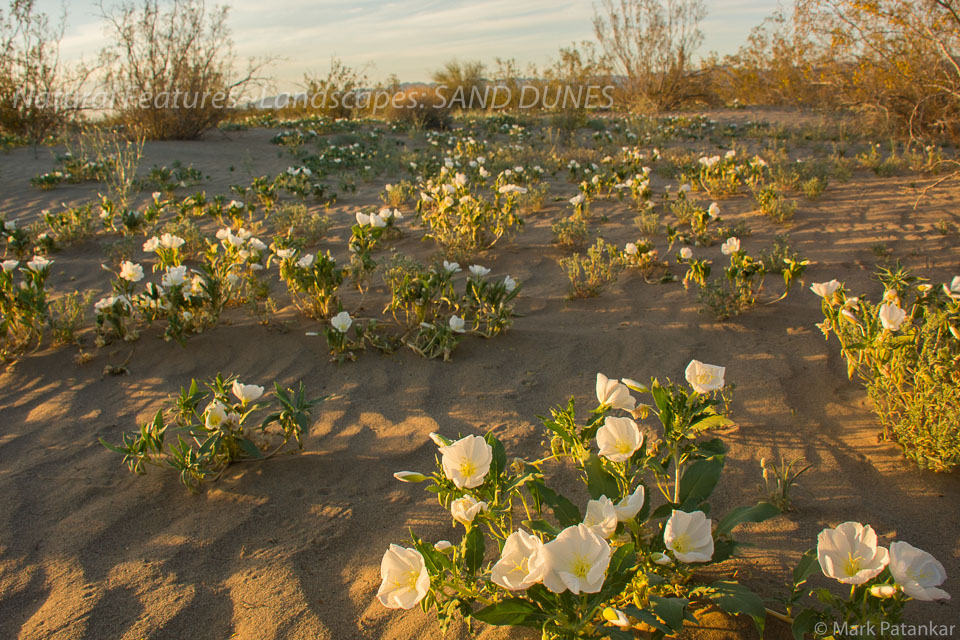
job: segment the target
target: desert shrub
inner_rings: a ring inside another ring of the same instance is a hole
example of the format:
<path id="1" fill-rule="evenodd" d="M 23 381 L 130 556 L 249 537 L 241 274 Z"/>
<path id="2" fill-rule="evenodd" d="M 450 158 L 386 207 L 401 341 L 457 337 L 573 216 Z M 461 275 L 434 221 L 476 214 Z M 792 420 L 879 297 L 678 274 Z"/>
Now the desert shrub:
<path id="1" fill-rule="evenodd" d="M 425 86 L 412 86 L 399 91 L 392 95 L 389 105 L 385 111 L 384 116 L 388 122 L 403 123 L 416 129 L 433 130 L 444 130 L 449 128 L 451 124 L 451 109 L 447 99 L 433 87 Z"/>
<path id="2" fill-rule="evenodd" d="M 208 12 L 205 0 L 174 0 L 163 4 L 158 0 L 138 0 L 117 5 L 103 16 L 108 26 L 108 44 L 101 52 L 104 85 L 117 101 L 117 119 L 130 131 L 140 132 L 150 139 L 194 139 L 223 120 L 232 104 L 253 81 L 259 65 L 253 62 L 242 76 L 234 71 L 234 55 L 227 25 L 227 8 L 219 6 Z"/>
<path id="3" fill-rule="evenodd" d="M 35 144 L 41 143 L 50 136 L 60 134 L 79 112 L 78 96 L 70 94 L 80 88 L 88 73 L 81 68 L 67 69 L 60 59 L 59 50 L 65 24 L 65 18 L 58 24 L 51 24 L 47 15 L 37 12 L 35 0 L 11 0 L 5 13 L 0 10 L 0 131 L 13 138 Z"/>
<path id="4" fill-rule="evenodd" d="M 295 245 L 302 248 L 316 245 L 324 236 L 330 225 L 329 217 L 325 214 L 315 211 L 310 211 L 305 205 L 297 203 L 284 203 L 270 214 L 269 219 L 275 230 L 275 240 L 282 240 L 286 245 L 291 246 Z"/>
<path id="5" fill-rule="evenodd" d="M 768 184 L 760 186 L 754 190 L 753 195 L 755 201 L 760 211 L 774 222 L 783 223 L 792 218 L 796 210 L 797 204 L 795 200 L 788 199 L 777 185 L 773 184 Z"/>
<path id="6" fill-rule="evenodd" d="M 143 423 L 139 430 L 123 434 L 121 444 L 115 445 L 100 438 L 101 445 L 123 456 L 123 463 L 132 474 L 145 475 L 148 465 L 170 469 L 177 473 L 180 483 L 193 493 L 198 492 L 203 482 L 218 479 L 231 463 L 242 460 L 268 459 L 280 453 L 285 446 L 294 441 L 301 450 L 303 431 L 309 428 L 311 410 L 326 398 L 307 400 L 302 382 L 297 389 L 284 389 L 275 381 L 273 396 L 269 402 L 261 401 L 265 388 L 251 384 L 243 384 L 234 377 L 224 378 L 218 373 L 216 377 L 204 383 L 204 388 L 194 379 L 165 407 L 158 410 L 153 419 Z"/>
<path id="7" fill-rule="evenodd" d="M 692 64 L 693 55 L 702 42 L 703 34 L 699 26 L 706 13 L 705 4 L 700 0 L 604 0 L 596 10 L 594 20 L 594 32 L 607 61 L 612 75 L 622 77 L 624 85 L 620 89 L 622 104 L 631 108 L 666 110 L 675 109 L 705 95 Z"/>
<path id="8" fill-rule="evenodd" d="M 587 243 L 589 235 L 588 225 L 582 217 L 577 215 L 572 215 L 558 221 L 551 226 L 553 237 L 553 242 L 564 249 L 579 250 L 585 247 Z"/>
<path id="9" fill-rule="evenodd" d="M 79 340 L 77 333 L 82 328 L 85 317 L 85 312 L 90 306 L 94 293 L 89 291 L 85 292 L 74 291 L 70 294 L 66 294 L 50 302 L 49 307 L 49 322 L 53 344 L 57 345 L 78 344 Z"/>
<path id="10" fill-rule="evenodd" d="M 960 464 L 960 337 L 957 327 L 960 320 L 960 276 L 941 287 L 932 287 L 900 267 L 881 271 L 879 277 L 885 288 L 882 302 L 872 303 L 865 296 L 851 297 L 838 281 L 815 284 L 812 288 L 821 298 L 825 320 L 819 325 L 827 339 L 832 334 L 837 337 L 851 377 L 856 374 L 864 383 L 886 438 L 896 440 L 906 457 L 922 467 L 938 471 L 950 470 Z"/>
<path id="11" fill-rule="evenodd" d="M 561 267 L 566 271 L 570 284 L 569 298 L 582 298 L 598 296 L 606 287 L 615 282 L 624 266 L 621 254 L 617 247 L 598 237 L 593 246 L 589 247 L 585 256 L 575 252 L 572 256 L 560 260 Z"/>
<path id="12" fill-rule="evenodd" d="M 357 102 L 357 92 L 368 85 L 368 79 L 363 71 L 348 66 L 337 56 L 331 58 L 327 74 L 324 78 L 318 75 L 304 74 L 304 93 L 292 99 L 279 110 L 279 115 L 286 118 L 299 117 L 306 115 L 318 115 L 329 118 L 338 119 L 351 118 L 358 114 Z"/>
<path id="13" fill-rule="evenodd" d="M 454 59 L 445 63 L 443 67 L 432 74 L 433 81 L 443 89 L 443 95 L 451 108 L 464 110 L 477 109 L 486 110 L 486 105 L 482 103 L 483 98 L 484 78 L 484 64 L 479 61 L 470 61 L 462 62 Z"/>
<path id="14" fill-rule="evenodd" d="M 384 191 L 380 196 L 382 201 L 392 207 L 399 207 L 405 205 L 415 198 L 416 194 L 416 189 L 414 184 L 407 180 L 402 180 L 395 184 L 385 184 Z"/>
<path id="15" fill-rule="evenodd" d="M 825 177 L 814 176 L 801 183 L 800 188 L 805 197 L 809 199 L 815 199 L 820 197 L 827 186 L 829 180 Z"/>

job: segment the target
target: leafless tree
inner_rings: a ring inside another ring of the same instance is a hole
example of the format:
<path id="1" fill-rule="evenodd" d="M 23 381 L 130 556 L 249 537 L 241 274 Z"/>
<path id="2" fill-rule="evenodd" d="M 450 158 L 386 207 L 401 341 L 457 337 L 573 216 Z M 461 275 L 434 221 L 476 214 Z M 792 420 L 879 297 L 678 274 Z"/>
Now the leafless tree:
<path id="1" fill-rule="evenodd" d="M 661 110 L 673 109 L 700 95 L 701 91 L 693 80 L 697 74 L 692 63 L 692 57 L 703 41 L 703 34 L 699 25 L 707 13 L 703 0 L 602 0 L 599 6 L 595 7 L 594 32 L 612 74 L 622 78 L 624 97 L 636 107 Z"/>

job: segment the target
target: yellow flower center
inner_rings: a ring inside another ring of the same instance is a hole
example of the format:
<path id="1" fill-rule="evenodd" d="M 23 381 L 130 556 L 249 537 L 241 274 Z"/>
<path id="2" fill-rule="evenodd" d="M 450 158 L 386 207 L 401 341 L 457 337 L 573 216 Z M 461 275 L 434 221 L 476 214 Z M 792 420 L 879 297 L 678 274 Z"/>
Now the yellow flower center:
<path id="1" fill-rule="evenodd" d="M 471 477 L 476 473 L 477 469 L 475 465 L 472 460 L 462 460 L 460 464 L 459 469 L 460 473 L 465 477 Z"/>
<path id="2" fill-rule="evenodd" d="M 692 546 L 692 542 L 688 534 L 684 533 L 676 537 L 673 541 L 672 545 L 675 552 L 679 553 L 683 553 Z"/>
<path id="3" fill-rule="evenodd" d="M 629 454 L 633 452 L 633 447 L 631 443 L 624 439 L 621 439 L 616 442 L 615 447 L 616 451 L 621 454 Z"/>
<path id="4" fill-rule="evenodd" d="M 848 557 L 844 566 L 844 572 L 849 577 L 855 576 L 861 569 L 860 565 L 863 559 L 859 555 L 855 556 L 851 553 L 848 553 Z"/>
<path id="5" fill-rule="evenodd" d="M 570 573 L 579 578 L 584 579 L 588 574 L 592 566 L 588 559 L 580 554 L 576 554 L 571 564 Z"/>
<path id="6" fill-rule="evenodd" d="M 396 579 L 391 582 L 396 589 L 415 589 L 419 578 L 419 572 L 412 569 L 399 575 Z"/>

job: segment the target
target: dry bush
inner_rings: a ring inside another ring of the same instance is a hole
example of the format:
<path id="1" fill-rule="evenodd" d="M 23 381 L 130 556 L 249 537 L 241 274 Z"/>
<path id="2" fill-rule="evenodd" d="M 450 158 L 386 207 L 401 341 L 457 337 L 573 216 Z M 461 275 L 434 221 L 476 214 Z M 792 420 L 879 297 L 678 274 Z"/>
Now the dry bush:
<path id="1" fill-rule="evenodd" d="M 59 59 L 59 46 L 65 23 L 65 16 L 53 26 L 46 15 L 37 12 L 34 0 L 11 0 L 7 12 L 0 11 L 0 129 L 6 134 L 34 144 L 40 143 L 49 136 L 58 134 L 79 113 L 79 106 L 73 93 L 82 84 L 87 72 L 80 67 L 70 70 L 65 68 Z"/>
<path id="2" fill-rule="evenodd" d="M 867 2 L 856 0 L 802 0 L 797 4 L 798 21 L 808 32 L 818 52 L 816 81 L 826 84 L 848 106 L 875 117 L 894 128 L 914 136 L 944 134 L 956 139 L 960 134 L 960 29 L 960 0 L 874 0 Z"/>
<path id="3" fill-rule="evenodd" d="M 455 59 L 446 62 L 442 69 L 432 73 L 432 79 L 438 86 L 443 88 L 443 95 L 453 108 L 457 108 L 465 110 L 486 108 L 483 97 L 486 83 L 483 77 L 484 71 L 484 65 L 481 61 L 462 62 Z"/>
<path id="4" fill-rule="evenodd" d="M 703 41 L 703 33 L 698 26 L 707 13 L 703 0 L 602 0 L 594 15 L 594 32 L 611 75 L 623 77 L 620 95 L 625 106 L 639 110 L 672 110 L 706 97 L 702 74 L 692 65 L 692 56 Z"/>
<path id="5" fill-rule="evenodd" d="M 326 76 L 308 73 L 304 75 L 304 92 L 294 97 L 278 111 L 280 116 L 290 118 L 311 115 L 320 115 L 332 118 L 350 118 L 356 116 L 361 110 L 358 106 L 358 92 L 369 84 L 364 69 L 355 69 L 343 63 L 341 59 L 335 56 L 331 60 Z"/>
<path id="6" fill-rule="evenodd" d="M 160 0 L 143 0 L 136 3 L 124 2 L 109 10 L 100 5 L 112 42 L 100 53 L 104 69 L 103 85 L 117 99 L 116 112 L 120 123 L 143 133 L 150 139 L 194 139 L 216 125 L 228 115 L 228 108 L 256 81 L 255 74 L 266 63 L 251 61 L 243 75 L 234 72 L 235 58 L 227 24 L 227 7 L 216 6 L 209 12 L 204 0 L 172 0 L 161 7 Z"/>
<path id="7" fill-rule="evenodd" d="M 444 129 L 449 128 L 451 121 L 451 109 L 449 103 L 449 97 L 438 93 L 435 87 L 423 85 L 407 87 L 394 93 L 385 112 L 386 119 L 393 122 L 402 122 L 418 129 Z"/>

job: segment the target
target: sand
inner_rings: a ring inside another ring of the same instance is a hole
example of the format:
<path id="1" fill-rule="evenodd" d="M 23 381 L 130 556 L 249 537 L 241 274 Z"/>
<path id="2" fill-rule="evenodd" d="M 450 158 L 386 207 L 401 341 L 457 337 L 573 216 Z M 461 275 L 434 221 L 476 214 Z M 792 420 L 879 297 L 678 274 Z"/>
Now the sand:
<path id="1" fill-rule="evenodd" d="M 26 640 L 235 638 L 244 639 L 435 639 L 437 624 L 421 611 L 390 612 L 376 602 L 380 556 L 391 542 L 407 543 L 409 526 L 428 539 L 459 539 L 448 515 L 419 486 L 397 483 L 393 471 L 432 469 L 435 449 L 427 434 L 497 433 L 511 455 L 537 455 L 543 435 L 536 417 L 572 395 L 589 407 L 597 371 L 616 377 L 680 379 L 690 358 L 727 366 L 727 380 L 737 384 L 733 427 L 722 434 L 731 451 L 713 506 L 718 512 L 762 498 L 758 460 L 802 456 L 813 465 L 794 494 L 796 510 L 766 523 L 741 527 L 740 537 L 755 545 L 719 569 L 771 596 L 779 595 L 793 565 L 822 529 L 850 519 L 872 524 L 884 541 L 905 540 L 936 555 L 950 575 L 943 588 L 960 598 L 960 477 L 923 471 L 904 460 L 895 444 L 877 441 L 877 426 L 861 385 L 849 380 L 835 341 L 826 342 L 814 324 L 823 318 L 808 283 L 837 278 L 877 299 L 879 285 L 872 279 L 878 242 L 938 283 L 960 272 L 958 236 L 937 233 L 938 219 L 958 221 L 958 186 L 944 186 L 913 211 L 918 175 L 881 179 L 860 170 L 848 184 L 833 183 L 818 201 L 802 200 L 789 230 L 795 246 L 813 262 L 805 280 L 787 299 L 721 323 L 699 313 L 695 295 L 678 285 L 652 285 L 630 272 L 597 298 L 570 302 L 549 227 L 570 205 L 549 201 L 515 238 L 477 259 L 497 277 L 510 274 L 524 284 L 513 329 L 496 339 L 467 338 L 448 362 L 425 360 L 405 349 L 387 357 L 371 351 L 342 366 L 329 362 L 322 337 L 306 336 L 318 325 L 300 316 L 278 288 L 278 321 L 264 327 L 240 310 L 229 311 L 218 329 L 190 338 L 186 348 L 161 340 L 156 329 L 145 331 L 138 342 L 96 349 L 85 335 L 93 361 L 77 365 L 73 347 L 42 348 L 0 369 L 0 637 Z M 156 470 L 135 478 L 97 441 L 133 429 L 192 377 L 207 378 L 218 371 L 258 384 L 303 381 L 312 395 L 334 394 L 315 414 L 302 454 L 236 465 L 199 495 L 189 495 L 171 474 Z M 272 130 L 212 133 L 200 142 L 148 143 L 142 167 L 182 160 L 212 176 L 202 187 L 209 195 L 292 164 L 269 140 Z M 97 185 L 70 185 L 46 192 L 29 186 L 28 178 L 53 167 L 49 150 L 16 149 L 0 156 L 0 205 L 9 217 L 26 219 L 56 202 L 80 202 L 95 195 Z M 50 284 L 56 292 L 109 287 L 109 275 L 98 268 L 110 239 L 101 236 L 56 254 Z M 330 211 L 334 224 L 320 247 L 343 256 L 353 213 L 360 205 L 377 203 L 386 176 L 341 199 Z M 746 250 L 764 248 L 781 229 L 761 216 L 745 196 L 722 201 L 725 219 L 747 221 L 754 233 L 742 241 Z M 628 205 L 610 202 L 593 207 L 608 216 L 601 233 L 621 245 L 637 237 Z M 426 259 L 434 250 L 408 214 L 396 250 Z M 957 606 L 948 602 L 911 606 L 910 620 L 958 623 Z M 722 620 L 696 637 L 749 637 L 754 631 Z M 481 627 L 480 638 L 534 638 L 536 634 Z M 128 359 L 129 376 L 101 376 L 104 366 Z M 361 312 L 374 316 L 383 307 L 382 293 L 373 292 Z M 551 195 L 571 197 L 576 187 L 555 179 Z M 719 246 L 695 250 L 720 261 Z M 447 637 L 473 637 L 460 624 Z"/>

